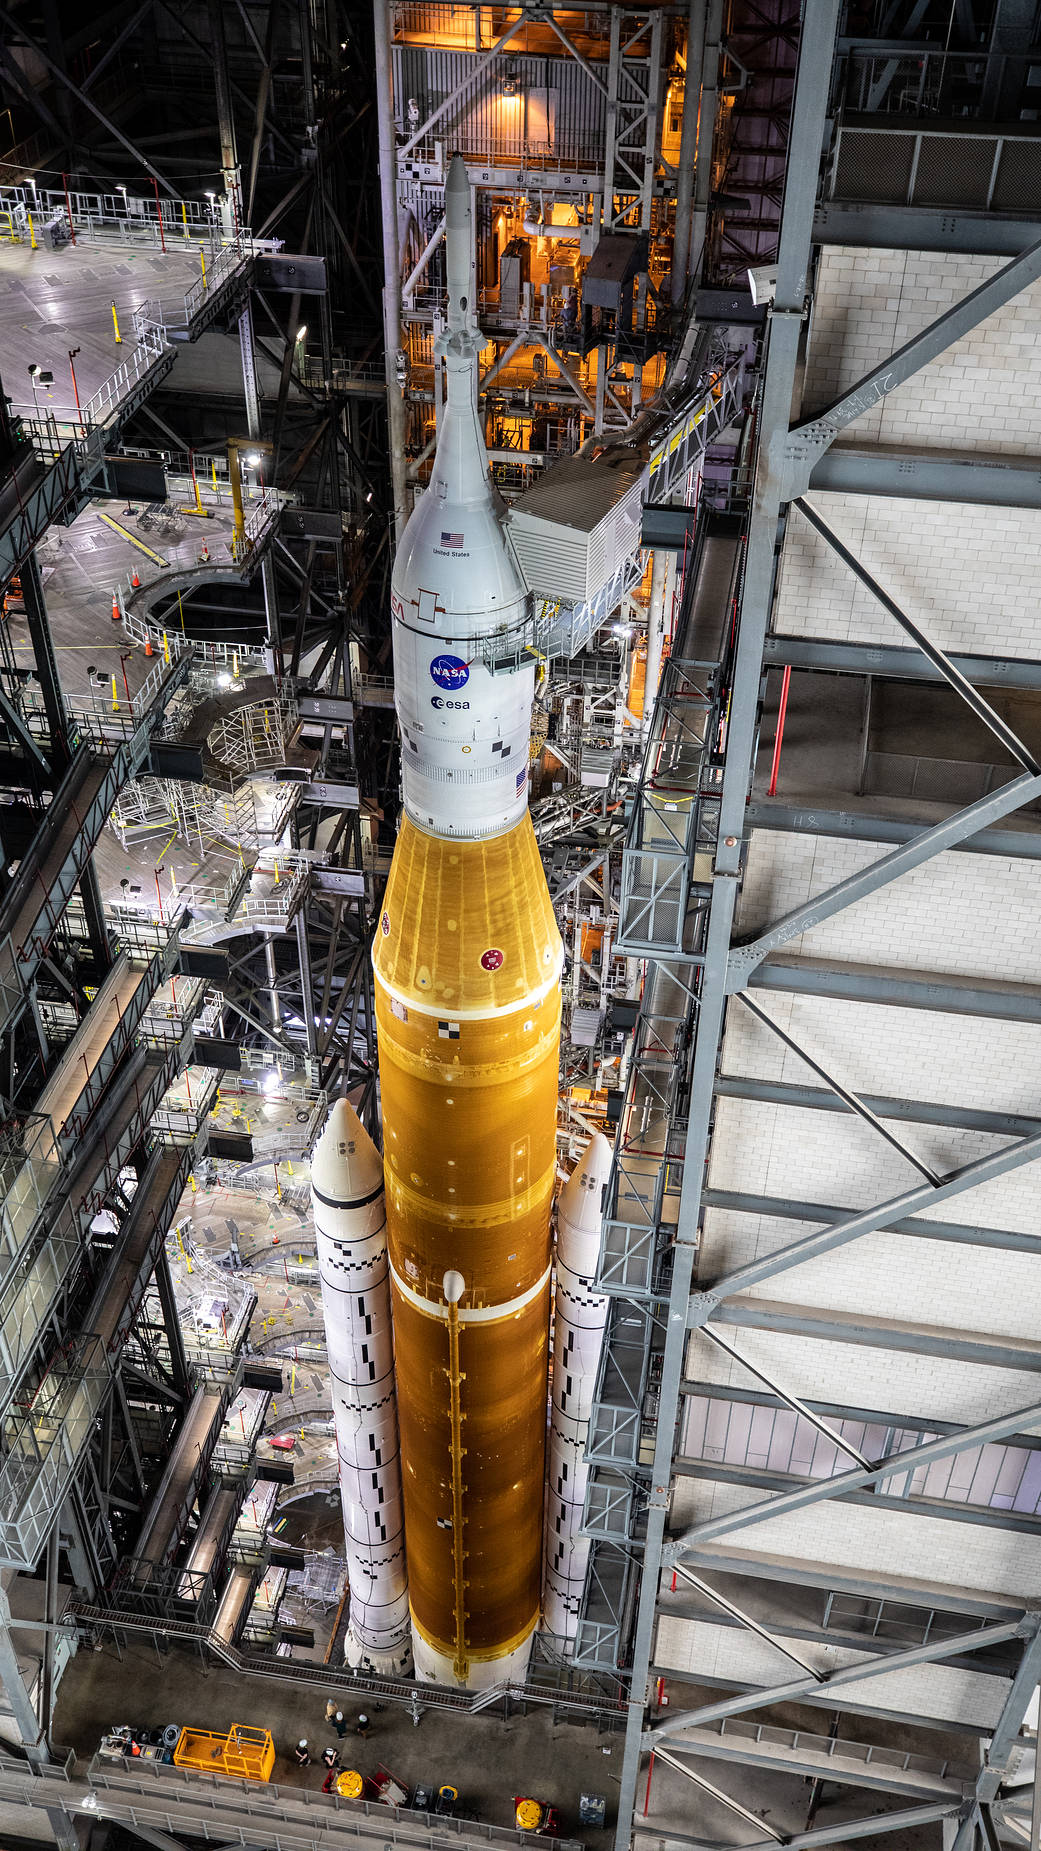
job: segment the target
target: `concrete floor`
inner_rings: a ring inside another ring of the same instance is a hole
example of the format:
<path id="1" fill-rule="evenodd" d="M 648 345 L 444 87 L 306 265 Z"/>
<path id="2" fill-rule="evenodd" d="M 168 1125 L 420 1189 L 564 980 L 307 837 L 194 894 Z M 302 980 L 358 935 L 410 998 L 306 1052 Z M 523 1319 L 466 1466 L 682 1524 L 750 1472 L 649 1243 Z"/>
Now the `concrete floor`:
<path id="1" fill-rule="evenodd" d="M 128 1721 L 152 1728 L 177 1720 L 220 1730 L 238 1721 L 271 1729 L 276 1745 L 275 1783 L 320 1791 L 324 1770 L 319 1764 L 299 1770 L 291 1757 L 295 1742 L 305 1736 L 319 1758 L 326 1745 L 340 1746 L 342 1763 L 370 1776 L 382 1762 L 406 1784 L 451 1782 L 459 1788 L 460 1803 L 492 1825 L 513 1825 L 512 1795 L 530 1793 L 559 1807 L 564 1834 L 591 1846 L 607 1846 L 609 1830 L 578 1830 L 578 1801 L 583 1789 L 606 1794 L 608 1826 L 613 1824 L 621 1755 L 620 1738 L 597 1734 L 595 1727 L 554 1721 L 546 1710 L 504 1721 L 491 1713 L 470 1717 L 428 1711 L 414 1727 L 408 1711 L 392 1704 L 378 1714 L 366 1703 L 372 1731 L 363 1743 L 350 1734 L 341 1745 L 325 1723 L 326 1692 L 300 1694 L 281 1685 L 250 1686 L 230 1670 L 203 1668 L 195 1658 L 174 1647 L 159 1660 L 152 1645 L 134 1643 L 119 1657 L 113 1649 L 80 1652 L 62 1681 L 55 1714 L 54 1739 L 74 1749 L 82 1773 L 108 1726 Z M 362 1704 L 344 1705 L 349 1727 Z"/>

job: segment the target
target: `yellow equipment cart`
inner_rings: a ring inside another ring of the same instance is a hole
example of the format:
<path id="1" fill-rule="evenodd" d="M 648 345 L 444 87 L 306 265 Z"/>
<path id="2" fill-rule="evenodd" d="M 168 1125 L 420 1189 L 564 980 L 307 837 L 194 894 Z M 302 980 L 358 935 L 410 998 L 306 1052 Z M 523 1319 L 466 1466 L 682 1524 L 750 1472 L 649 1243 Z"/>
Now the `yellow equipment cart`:
<path id="1" fill-rule="evenodd" d="M 216 1733 L 187 1727 L 182 1729 L 173 1757 L 174 1764 L 180 1767 L 215 1773 L 234 1778 L 269 1781 L 276 1758 L 273 1739 L 269 1731 L 234 1723 L 228 1733 Z"/>

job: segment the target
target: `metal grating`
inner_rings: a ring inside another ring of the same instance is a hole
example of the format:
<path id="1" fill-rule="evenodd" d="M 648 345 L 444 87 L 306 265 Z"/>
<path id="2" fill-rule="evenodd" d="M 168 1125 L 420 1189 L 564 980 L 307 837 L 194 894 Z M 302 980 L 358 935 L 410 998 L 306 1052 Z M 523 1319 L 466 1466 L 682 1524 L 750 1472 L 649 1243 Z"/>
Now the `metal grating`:
<path id="1" fill-rule="evenodd" d="M 922 136 L 913 190 L 914 204 L 942 206 L 954 203 L 967 208 L 986 208 L 993 162 L 993 143 L 977 137 L 935 136 Z"/>
<path id="2" fill-rule="evenodd" d="M 890 134 L 844 130 L 841 135 L 836 166 L 834 193 L 837 198 L 864 203 L 885 203 L 906 197 L 911 179 L 915 137 L 906 133 Z"/>

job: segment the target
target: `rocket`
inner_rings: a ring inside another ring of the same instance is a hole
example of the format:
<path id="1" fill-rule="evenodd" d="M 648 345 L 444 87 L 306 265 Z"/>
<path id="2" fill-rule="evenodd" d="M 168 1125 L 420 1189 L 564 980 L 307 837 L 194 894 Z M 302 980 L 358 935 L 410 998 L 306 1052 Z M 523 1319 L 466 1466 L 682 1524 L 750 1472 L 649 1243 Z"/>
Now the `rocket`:
<path id="1" fill-rule="evenodd" d="M 477 408 L 477 339 L 470 314 L 470 192 L 464 162 L 456 155 L 446 183 L 447 324 L 436 350 L 448 377 L 432 475 L 403 532 L 391 578 L 395 699 L 401 735 L 403 815 L 373 948 L 398 1411 L 414 1657 L 417 1678 L 476 1689 L 523 1677 L 540 1609 L 551 1263 L 549 1219 L 554 1179 L 562 947 L 526 802 L 535 663 L 526 651 L 529 597 L 504 533 L 502 502 L 491 484 Z"/>
<path id="2" fill-rule="evenodd" d="M 347 1557 L 350 1603 L 345 1656 L 347 1664 L 384 1676 L 400 1677 L 412 1668 L 399 1452 L 393 1374 L 393 1346 L 382 1160 L 348 1101 L 335 1101 L 311 1159 L 311 1191 L 330 1372 Z"/>
<path id="3" fill-rule="evenodd" d="M 600 1250 L 603 1208 L 612 1161 L 612 1146 L 602 1134 L 596 1133 L 558 1196 L 551 1408 L 543 1604 L 545 1630 L 563 1640 L 575 1640 L 590 1544 L 580 1531 L 589 1470 L 584 1458 L 608 1301 L 594 1286 Z"/>

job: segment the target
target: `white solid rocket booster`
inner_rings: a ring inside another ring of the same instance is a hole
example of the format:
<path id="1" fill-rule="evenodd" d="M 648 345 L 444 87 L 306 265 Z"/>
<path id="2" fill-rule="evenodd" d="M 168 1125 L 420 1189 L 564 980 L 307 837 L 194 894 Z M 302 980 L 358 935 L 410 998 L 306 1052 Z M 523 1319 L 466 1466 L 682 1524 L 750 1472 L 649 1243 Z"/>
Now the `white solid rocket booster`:
<path id="1" fill-rule="evenodd" d="M 411 1670 L 411 1648 L 393 1356 L 382 1158 L 349 1103 L 340 1098 L 333 1105 L 311 1159 L 311 1191 L 332 1390 L 350 1590 L 350 1615 L 345 1651 L 346 1663 L 386 1676 L 398 1676 Z"/>
<path id="2" fill-rule="evenodd" d="M 609 1300 L 595 1291 L 595 1277 L 600 1251 L 603 1204 L 612 1161 L 612 1146 L 602 1134 L 595 1134 L 559 1195 L 557 1205 L 556 1281 L 543 1599 L 543 1618 L 546 1631 L 562 1639 L 575 1639 L 590 1542 L 580 1531 L 589 1468 L 583 1458 Z"/>

